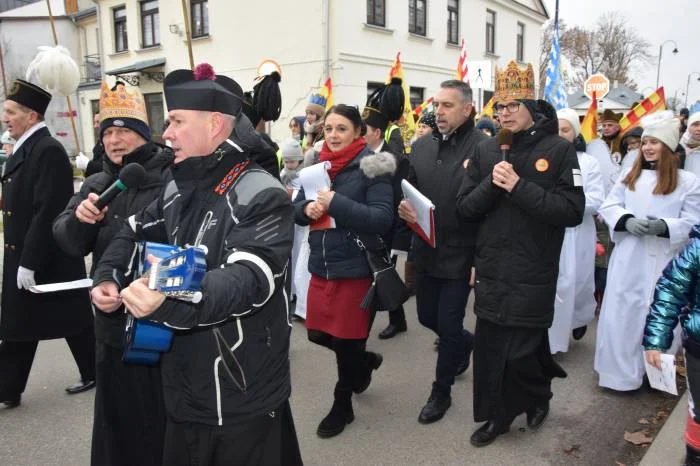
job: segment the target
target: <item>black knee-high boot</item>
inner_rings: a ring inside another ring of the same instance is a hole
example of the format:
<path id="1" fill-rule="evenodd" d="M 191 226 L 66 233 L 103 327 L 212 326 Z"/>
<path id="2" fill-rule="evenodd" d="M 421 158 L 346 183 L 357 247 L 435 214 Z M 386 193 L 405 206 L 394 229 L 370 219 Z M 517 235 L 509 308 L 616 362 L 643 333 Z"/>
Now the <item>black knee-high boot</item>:
<path id="1" fill-rule="evenodd" d="M 317 435 L 322 438 L 328 438 L 333 437 L 339 434 L 344 430 L 345 426 L 354 420 L 354 414 L 352 406 L 352 390 L 354 375 L 353 367 L 356 363 L 353 359 L 354 355 L 353 352 L 345 351 L 341 350 L 336 350 L 336 357 L 338 373 L 338 380 L 334 392 L 334 401 L 331 410 L 321 422 L 317 429 Z"/>

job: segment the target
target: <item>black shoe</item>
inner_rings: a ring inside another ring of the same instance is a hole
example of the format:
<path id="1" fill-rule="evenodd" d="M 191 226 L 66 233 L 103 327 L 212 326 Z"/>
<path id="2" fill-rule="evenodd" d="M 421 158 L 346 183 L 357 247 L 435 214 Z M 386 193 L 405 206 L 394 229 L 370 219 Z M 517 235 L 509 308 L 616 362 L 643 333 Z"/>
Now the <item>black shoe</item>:
<path id="1" fill-rule="evenodd" d="M 384 330 L 379 333 L 378 338 L 381 339 L 389 339 L 395 337 L 399 333 L 408 331 L 407 330 L 406 322 L 401 325 L 397 325 L 390 323 Z"/>
<path id="2" fill-rule="evenodd" d="M 459 376 L 466 372 L 469 367 L 470 363 L 471 354 L 473 349 L 473 337 L 470 333 L 466 333 L 466 341 L 465 345 L 466 351 L 466 356 L 464 361 L 458 367 L 455 376 Z"/>
<path id="3" fill-rule="evenodd" d="M 700 466 L 700 451 L 696 450 L 690 446 L 686 444 L 686 458 L 684 464 L 686 466 Z"/>
<path id="4" fill-rule="evenodd" d="M 578 341 L 578 340 L 582 339 L 584 335 L 585 335 L 587 330 L 587 326 L 583 326 L 575 329 L 573 329 L 572 333 L 573 339 Z"/>
<path id="5" fill-rule="evenodd" d="M 372 371 L 377 370 L 381 365 L 383 361 L 382 355 L 377 353 L 371 352 L 366 352 L 366 372 L 364 377 L 357 381 L 355 385 L 352 390 L 356 393 L 359 394 L 365 391 L 369 386 L 371 382 L 372 378 Z"/>
<path id="6" fill-rule="evenodd" d="M 431 394 L 426 404 L 422 409 L 418 418 L 418 422 L 422 424 L 429 424 L 440 420 L 444 415 L 451 405 L 451 396 L 437 395 Z"/>
<path id="7" fill-rule="evenodd" d="M 4 409 L 12 409 L 18 407 L 21 403 L 21 395 L 15 398 L 7 400 L 2 401 L 2 405 L 4 406 Z"/>
<path id="8" fill-rule="evenodd" d="M 490 444 L 500 435 L 508 432 L 510 428 L 510 422 L 508 425 L 500 426 L 494 421 L 488 421 L 473 433 L 470 438 L 470 443 L 476 447 L 482 447 Z"/>
<path id="9" fill-rule="evenodd" d="M 81 393 L 89 390 L 95 387 L 96 383 L 95 380 L 87 380 L 81 379 L 80 381 L 73 385 L 65 389 L 66 392 L 71 395 Z"/>
<path id="10" fill-rule="evenodd" d="M 541 426 L 541 425 L 547 417 L 549 412 L 549 402 L 546 402 L 546 404 L 537 404 L 527 410 L 526 414 L 528 427 L 535 429 Z"/>
<path id="11" fill-rule="evenodd" d="M 331 438 L 341 433 L 344 429 L 346 425 L 354 421 L 354 414 L 350 400 L 343 401 L 336 399 L 328 415 L 322 420 L 317 429 L 317 435 L 321 438 Z"/>

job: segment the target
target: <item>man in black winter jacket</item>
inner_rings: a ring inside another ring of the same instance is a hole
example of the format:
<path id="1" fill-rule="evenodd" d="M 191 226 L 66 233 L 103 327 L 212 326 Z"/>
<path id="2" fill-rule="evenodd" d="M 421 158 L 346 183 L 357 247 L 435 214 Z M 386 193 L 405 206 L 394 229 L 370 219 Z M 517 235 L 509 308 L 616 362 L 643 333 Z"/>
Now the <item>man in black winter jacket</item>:
<path id="1" fill-rule="evenodd" d="M 475 312 L 477 317 L 474 347 L 474 416 L 476 421 L 486 421 L 470 438 L 474 446 L 487 446 L 500 434 L 507 432 L 513 419 L 526 411 L 528 427 L 538 428 L 548 415 L 552 378 L 567 376 L 551 357 L 547 330 L 552 324 L 560 253 L 566 227 L 574 227 L 582 222 L 585 202 L 581 175 L 574 146 L 558 136 L 558 120 L 553 107 L 546 102 L 534 100 L 534 74 L 530 65 L 523 71 L 512 61 L 505 70 L 497 75 L 496 107 L 503 130 L 509 130 L 515 135 L 506 161 L 496 138 L 479 144 L 470 162 L 458 198 L 458 215 L 467 220 L 480 222 L 476 250 Z"/>
<path id="2" fill-rule="evenodd" d="M 281 183 L 250 160 L 247 153 L 231 140 L 242 100 L 231 90 L 235 83 L 230 78 L 214 75 L 210 65 L 203 64 L 193 70 L 175 70 L 165 77 L 164 86 L 170 124 L 163 137 L 171 143 L 175 158 L 171 176 L 155 202 L 129 219 L 104 254 L 96 270 L 92 294 L 95 305 L 108 312 L 123 303 L 134 317 L 160 323 L 175 329 L 171 351 L 162 355 L 161 366 L 167 421 L 162 465 L 223 464 L 295 465 L 302 464 L 288 399 L 290 394 L 289 339 L 291 326 L 288 317 L 285 277 L 293 240 L 293 210 L 286 190 Z M 179 300 L 147 287 L 146 279 L 137 279 L 127 286 L 128 259 L 140 239 L 205 250 L 207 270 L 201 284 L 202 300 L 196 304 Z"/>
<path id="3" fill-rule="evenodd" d="M 472 334 L 465 330 L 463 322 L 470 289 L 469 276 L 473 263 L 476 226 L 458 218 L 456 211 L 456 196 L 464 175 L 464 167 L 472 155 L 477 144 L 487 137 L 474 126 L 471 88 L 460 80 L 444 81 L 434 99 L 438 131 L 420 138 L 413 145 L 409 182 L 432 201 L 435 206 L 434 217 L 436 249 L 417 236 L 414 236 L 416 302 L 419 321 L 426 327 L 434 331 L 439 338 L 436 374 L 428 401 L 421 411 L 418 421 L 425 424 L 440 420 L 451 405 L 451 390 L 455 377 L 467 370 L 472 348 Z M 398 214 L 410 224 L 416 221 L 415 212 L 408 201 L 402 201 Z"/>
<path id="4" fill-rule="evenodd" d="M 100 104 L 100 142 L 105 150 L 102 171 L 87 177 L 78 193 L 73 196 L 63 212 L 54 220 L 53 233 L 59 246 L 71 256 L 82 257 L 92 253 L 92 273 L 113 237 L 119 232 L 125 219 L 141 210 L 158 197 L 163 185 L 166 172 L 172 164 L 173 156 L 169 149 L 152 142 L 143 97 L 138 89 L 128 90 L 120 82 L 112 90 L 103 82 Z M 121 306 L 112 313 L 95 310 L 96 362 L 97 388 L 95 400 L 91 463 L 95 465 L 160 464 L 165 430 L 165 416 L 162 392 L 160 368 L 124 363 L 122 359 L 124 334 L 126 319 L 125 309 Z M 142 165 L 148 174 L 144 183 L 123 193 L 101 211 L 93 205 L 99 195 L 116 180 L 122 167 L 133 163 Z"/>

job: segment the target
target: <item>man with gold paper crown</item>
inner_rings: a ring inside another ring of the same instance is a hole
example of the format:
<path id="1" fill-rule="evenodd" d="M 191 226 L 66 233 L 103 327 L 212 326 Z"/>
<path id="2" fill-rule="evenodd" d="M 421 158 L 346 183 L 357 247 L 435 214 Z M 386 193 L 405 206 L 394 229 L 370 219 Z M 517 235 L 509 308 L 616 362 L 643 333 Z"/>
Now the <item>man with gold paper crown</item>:
<path id="1" fill-rule="evenodd" d="M 486 421 L 471 437 L 471 443 L 478 447 L 490 444 L 499 435 L 507 432 L 515 417 L 526 411 L 528 427 L 536 430 L 548 415 L 552 378 L 567 375 L 553 360 L 550 352 L 547 329 L 552 325 L 560 253 L 566 227 L 574 227 L 582 222 L 585 203 L 581 174 L 574 146 L 558 136 L 558 120 L 554 107 L 542 100 L 535 100 L 533 68 L 529 63 L 523 70 L 512 60 L 505 69 L 496 73 L 495 109 L 499 114 L 502 130 L 514 133 L 509 152 L 503 153 L 498 138 L 492 138 L 479 145 L 470 161 L 458 198 L 458 212 L 466 219 L 481 222 L 476 253 L 475 313 L 477 317 L 474 347 L 474 421 Z"/>
<path id="2" fill-rule="evenodd" d="M 30 289 L 33 285 L 82 279 L 86 277 L 83 259 L 69 256 L 57 248 L 51 232 L 52 221 L 60 213 L 74 192 L 72 170 L 67 154 L 61 143 L 52 137 L 44 118 L 53 94 L 26 80 L 17 79 L 12 85 L 3 106 L 3 124 L 16 141 L 13 154 L 5 164 L 1 177 L 2 187 L 4 235 L 4 261 L 0 326 L 0 401 L 7 409 L 18 406 L 26 385 L 39 340 L 65 338 L 80 370 L 81 381 L 65 390 L 72 395 L 95 387 L 95 372 L 93 318 L 88 292 L 84 289 L 40 294 L 31 293 Z M 78 69 L 64 48 L 57 47 L 41 53 L 29 67 L 28 77 L 43 58 L 49 58 L 54 72 L 50 77 L 58 80 L 52 90 L 57 95 L 72 93 L 77 86 Z"/>
<path id="3" fill-rule="evenodd" d="M 83 257 L 92 253 L 92 273 L 112 239 L 121 229 L 124 219 L 140 211 L 158 198 L 173 158 L 171 150 L 152 142 L 144 99 L 138 88 L 128 89 L 119 81 L 112 89 L 103 81 L 100 95 L 99 134 L 105 150 L 105 155 L 101 171 L 86 178 L 79 193 L 75 194 L 61 214 L 54 221 L 54 238 L 63 250 L 75 257 Z M 124 308 L 120 307 L 109 313 L 96 309 L 95 316 L 97 381 L 92 440 L 92 465 L 120 465 L 161 464 L 165 425 L 165 421 L 160 368 L 122 362 L 126 316 Z M 130 164 L 139 164 L 145 169 L 146 179 L 138 186 L 132 187 L 101 210 L 94 205 L 100 194 L 116 181 L 122 168 Z"/>
<path id="4" fill-rule="evenodd" d="M 177 330 L 170 351 L 162 355 L 161 366 L 167 418 L 163 465 L 296 465 L 302 463 L 288 399 L 291 391 L 289 356 L 290 323 L 288 317 L 285 279 L 293 241 L 293 209 L 287 192 L 280 182 L 249 159 L 248 154 L 230 139 L 242 108 L 240 86 L 228 77 L 216 75 L 210 65 L 202 64 L 194 70 L 176 70 L 165 76 L 164 90 L 170 124 L 162 137 L 171 143 L 175 158 L 170 177 L 157 200 L 136 215 L 131 216 L 105 252 L 94 274 L 93 303 L 107 313 L 123 304 L 136 318 L 158 322 Z M 148 288 L 145 278 L 133 281 L 128 287 L 114 281 L 126 273 L 131 252 L 138 240 L 200 247 L 206 253 L 207 271 L 201 283 L 202 300 L 196 304 L 171 298 Z"/>

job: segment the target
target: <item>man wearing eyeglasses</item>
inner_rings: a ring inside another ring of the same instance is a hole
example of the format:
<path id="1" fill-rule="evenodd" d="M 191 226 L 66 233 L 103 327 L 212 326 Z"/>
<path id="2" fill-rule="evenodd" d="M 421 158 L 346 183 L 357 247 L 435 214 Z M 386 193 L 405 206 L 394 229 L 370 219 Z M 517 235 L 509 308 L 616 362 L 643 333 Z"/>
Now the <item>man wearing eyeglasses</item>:
<path id="1" fill-rule="evenodd" d="M 458 213 L 463 219 L 480 222 L 476 248 L 475 311 L 477 318 L 474 341 L 474 421 L 485 423 L 471 435 L 471 443 L 476 447 L 486 446 L 508 430 L 515 417 L 526 411 L 528 428 L 535 429 L 543 423 L 549 411 L 552 378 L 567 375 L 551 358 L 547 329 L 552 325 L 560 253 L 565 229 L 582 223 L 585 202 L 581 175 L 574 146 L 558 136 L 558 121 L 554 107 L 541 100 L 535 100 L 533 70 L 530 64 L 522 71 L 513 60 L 503 72 L 497 72 L 496 107 L 503 130 L 512 131 L 514 138 L 506 158 L 496 137 L 478 145 L 469 163 L 458 197 Z"/>

